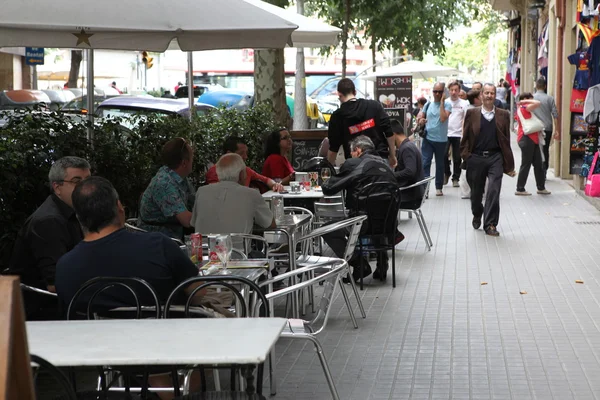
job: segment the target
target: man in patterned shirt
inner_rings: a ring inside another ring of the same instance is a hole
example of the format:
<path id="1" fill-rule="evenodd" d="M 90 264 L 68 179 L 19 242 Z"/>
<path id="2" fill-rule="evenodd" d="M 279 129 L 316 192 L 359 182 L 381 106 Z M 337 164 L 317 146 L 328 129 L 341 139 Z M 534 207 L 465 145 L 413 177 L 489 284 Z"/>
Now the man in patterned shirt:
<path id="1" fill-rule="evenodd" d="M 164 164 L 153 178 L 142 196 L 140 207 L 140 228 L 150 231 L 161 232 L 168 236 L 179 239 L 183 239 L 184 229 L 191 227 L 191 211 L 194 205 L 195 191 L 193 186 L 187 178 L 192 171 L 193 159 L 193 150 L 184 138 L 177 138 L 169 141 L 164 145 L 161 151 L 161 157 Z"/>

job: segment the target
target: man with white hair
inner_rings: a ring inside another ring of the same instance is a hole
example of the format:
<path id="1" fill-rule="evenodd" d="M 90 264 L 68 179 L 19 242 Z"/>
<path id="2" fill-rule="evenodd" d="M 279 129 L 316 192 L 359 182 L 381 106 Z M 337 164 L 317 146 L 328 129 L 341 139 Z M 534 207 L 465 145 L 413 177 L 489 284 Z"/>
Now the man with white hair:
<path id="1" fill-rule="evenodd" d="M 246 176 L 246 166 L 241 156 L 235 153 L 229 153 L 222 156 L 216 164 L 216 170 L 219 182 L 201 187 L 197 190 L 195 203 L 192 214 L 191 223 L 197 232 L 206 233 L 251 233 L 254 223 L 264 228 L 275 227 L 273 215 L 259 191 L 249 188 L 245 186 Z"/>

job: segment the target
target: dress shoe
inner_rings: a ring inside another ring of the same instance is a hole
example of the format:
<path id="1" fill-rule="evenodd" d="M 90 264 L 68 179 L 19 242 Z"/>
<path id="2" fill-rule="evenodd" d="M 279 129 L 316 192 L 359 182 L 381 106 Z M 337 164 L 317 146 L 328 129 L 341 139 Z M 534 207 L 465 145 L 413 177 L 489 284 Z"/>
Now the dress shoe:
<path id="1" fill-rule="evenodd" d="M 485 233 L 490 236 L 498 237 L 500 234 L 494 225 L 489 225 L 489 226 L 485 228 Z"/>
<path id="2" fill-rule="evenodd" d="M 472 221 L 472 225 L 475 230 L 479 229 L 481 225 L 481 215 L 480 217 L 474 216 Z"/>

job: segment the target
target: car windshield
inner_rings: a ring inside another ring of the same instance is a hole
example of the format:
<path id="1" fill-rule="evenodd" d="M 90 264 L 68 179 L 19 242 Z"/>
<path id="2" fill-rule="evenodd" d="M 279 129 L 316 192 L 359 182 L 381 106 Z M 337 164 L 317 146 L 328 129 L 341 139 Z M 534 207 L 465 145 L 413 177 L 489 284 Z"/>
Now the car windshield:
<path id="1" fill-rule="evenodd" d="M 100 107 L 97 113 L 99 117 L 110 118 L 130 117 L 135 115 L 142 114 L 151 114 L 159 116 L 166 116 L 174 114 L 169 112 L 159 110 L 151 109 L 136 108 L 116 107 Z"/>

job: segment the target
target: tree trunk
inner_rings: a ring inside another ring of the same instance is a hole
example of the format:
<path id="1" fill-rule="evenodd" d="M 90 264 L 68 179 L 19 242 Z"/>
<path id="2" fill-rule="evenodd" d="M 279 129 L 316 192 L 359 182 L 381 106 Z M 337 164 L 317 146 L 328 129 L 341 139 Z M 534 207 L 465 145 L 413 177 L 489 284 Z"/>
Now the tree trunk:
<path id="1" fill-rule="evenodd" d="M 287 128 L 291 127 L 291 122 L 290 111 L 287 106 L 286 102 L 285 85 L 284 54 L 283 49 L 268 49 L 264 50 L 255 50 L 254 55 L 254 85 L 255 103 L 268 103 L 273 109 L 276 121 L 279 125 Z"/>
<path id="2" fill-rule="evenodd" d="M 342 32 L 342 78 L 346 78 L 347 60 L 347 55 L 348 39 L 350 27 L 350 17 L 351 13 L 350 8 L 351 4 L 351 0 L 345 0 L 345 17 L 344 26 Z"/>
<path id="3" fill-rule="evenodd" d="M 296 63 L 295 85 L 294 94 L 294 107 L 293 130 L 304 130 L 309 128 L 309 123 L 307 115 L 306 98 L 305 60 L 303 48 L 297 48 Z M 297 6 L 297 12 L 302 15 L 304 15 L 304 0 L 296 0 Z"/>
<path id="4" fill-rule="evenodd" d="M 83 57 L 83 52 L 80 50 L 71 50 L 71 62 L 68 82 L 67 83 L 68 88 L 78 88 L 78 82 L 80 67 Z"/>
<path id="5" fill-rule="evenodd" d="M 372 65 L 373 65 L 372 72 L 375 72 L 376 70 L 376 65 L 375 67 L 376 61 L 376 55 L 377 43 L 377 39 L 375 35 L 373 35 L 371 39 L 371 47 Z"/>

